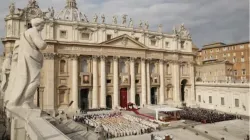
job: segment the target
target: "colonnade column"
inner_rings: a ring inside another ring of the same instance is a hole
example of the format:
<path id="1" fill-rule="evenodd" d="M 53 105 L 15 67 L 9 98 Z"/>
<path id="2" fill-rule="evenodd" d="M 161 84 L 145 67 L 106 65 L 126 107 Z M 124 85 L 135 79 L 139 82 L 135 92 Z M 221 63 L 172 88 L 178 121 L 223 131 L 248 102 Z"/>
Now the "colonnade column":
<path id="1" fill-rule="evenodd" d="M 114 56 L 113 59 L 113 101 L 114 99 L 113 104 L 114 102 L 113 107 L 113 108 L 118 107 L 118 100 L 119 86 L 118 88 L 119 82 L 118 67 L 118 57 Z"/>
<path id="2" fill-rule="evenodd" d="M 174 84 L 174 95 L 173 99 L 175 103 L 179 103 L 180 101 L 180 66 L 178 61 L 176 60 L 177 61 L 173 61 L 173 73 L 172 71 L 174 82 L 173 82 Z"/>
<path id="3" fill-rule="evenodd" d="M 135 58 L 130 58 L 130 70 L 131 80 L 130 95 L 130 102 L 135 103 L 135 89 L 136 91 L 135 86 L 135 63 L 134 62 Z"/>
<path id="4" fill-rule="evenodd" d="M 100 107 L 102 108 L 106 108 L 106 74 L 105 61 L 106 57 L 105 56 L 101 56 L 101 86 L 100 101 Z"/>
<path id="5" fill-rule="evenodd" d="M 146 73 L 145 62 L 145 58 L 142 58 L 141 61 L 141 106 L 146 105 L 146 94 L 147 90 L 146 89 Z"/>
<path id="6" fill-rule="evenodd" d="M 74 100 L 73 105 L 73 109 L 79 110 L 78 109 L 78 91 L 79 93 L 78 88 L 78 77 L 79 79 L 78 70 L 78 57 L 77 55 L 73 55 L 72 58 L 72 90 L 73 102 Z"/>
<path id="7" fill-rule="evenodd" d="M 165 94 L 164 95 L 165 89 L 165 84 L 164 77 L 165 79 L 164 70 L 164 61 L 163 60 L 159 60 L 160 74 L 160 102 L 158 103 L 163 104 L 164 104 L 164 96 Z"/>
<path id="8" fill-rule="evenodd" d="M 150 92 L 151 94 L 151 90 L 150 77 L 151 79 L 150 70 L 150 60 L 148 60 L 146 64 L 146 68 L 147 82 L 147 104 L 150 105 L 151 103 L 151 95 Z"/>
<path id="9" fill-rule="evenodd" d="M 92 58 L 93 64 L 93 85 L 92 100 L 92 108 L 98 108 L 98 66 L 97 61 L 98 57 L 97 56 L 93 56 Z"/>

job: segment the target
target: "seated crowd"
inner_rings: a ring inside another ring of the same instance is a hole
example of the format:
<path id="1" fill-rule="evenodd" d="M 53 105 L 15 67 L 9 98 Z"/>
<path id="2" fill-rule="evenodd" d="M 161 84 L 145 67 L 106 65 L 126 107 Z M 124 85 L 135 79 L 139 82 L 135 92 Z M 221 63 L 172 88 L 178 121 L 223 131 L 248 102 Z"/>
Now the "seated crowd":
<path id="1" fill-rule="evenodd" d="M 228 120 L 232 120 L 236 118 L 236 116 L 234 115 L 224 113 L 220 113 L 216 111 L 212 110 L 205 109 L 199 108 L 190 108 L 186 107 L 181 109 L 183 109 L 183 110 L 179 112 L 180 118 L 183 119 L 191 120 L 204 123 L 213 123 Z"/>
<path id="2" fill-rule="evenodd" d="M 154 129 L 156 130 L 159 126 L 159 125 L 149 121 L 142 119 L 129 115 L 124 115 L 120 113 L 122 112 L 115 112 L 117 113 L 99 114 L 91 114 L 82 116 L 78 116 L 73 118 L 76 122 L 80 122 L 96 128 L 102 127 L 108 138 L 117 137 L 119 137 L 133 135 L 139 135 L 145 133 L 149 133 Z"/>

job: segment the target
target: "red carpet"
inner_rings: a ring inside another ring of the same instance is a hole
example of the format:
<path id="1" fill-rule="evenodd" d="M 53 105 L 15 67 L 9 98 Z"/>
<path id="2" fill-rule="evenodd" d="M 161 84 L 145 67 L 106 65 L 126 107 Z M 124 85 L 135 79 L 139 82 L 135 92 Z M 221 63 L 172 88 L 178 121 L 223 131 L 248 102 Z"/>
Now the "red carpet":
<path id="1" fill-rule="evenodd" d="M 138 111 L 139 110 L 134 108 L 132 109 L 128 109 L 128 111 L 132 111 L 136 114 L 141 116 L 146 117 L 152 120 L 155 120 L 155 118 L 151 116 L 139 113 Z"/>

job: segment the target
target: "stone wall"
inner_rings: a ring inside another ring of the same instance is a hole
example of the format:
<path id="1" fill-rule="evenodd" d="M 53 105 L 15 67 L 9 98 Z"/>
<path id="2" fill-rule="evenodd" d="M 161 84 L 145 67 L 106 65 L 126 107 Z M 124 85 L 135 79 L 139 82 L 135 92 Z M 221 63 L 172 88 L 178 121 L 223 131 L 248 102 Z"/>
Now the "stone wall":
<path id="1" fill-rule="evenodd" d="M 214 109 L 225 112 L 230 113 L 235 113 L 243 115 L 249 116 L 249 90 L 250 88 L 249 83 L 196 83 L 196 103 L 199 107 L 203 108 Z M 210 97 L 210 102 L 209 100 Z M 224 106 L 223 104 L 224 101 Z"/>

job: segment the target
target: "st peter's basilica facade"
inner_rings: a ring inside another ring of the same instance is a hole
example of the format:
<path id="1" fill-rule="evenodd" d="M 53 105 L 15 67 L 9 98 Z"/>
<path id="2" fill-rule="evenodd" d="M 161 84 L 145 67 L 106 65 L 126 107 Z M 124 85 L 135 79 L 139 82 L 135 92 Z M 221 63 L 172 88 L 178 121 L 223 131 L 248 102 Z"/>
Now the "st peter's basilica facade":
<path id="1" fill-rule="evenodd" d="M 46 23 L 42 35 L 46 41 L 48 46 L 44 53 L 44 64 L 41 74 L 41 83 L 35 100 L 39 107 L 45 110 L 66 109 L 71 102 L 70 109 L 106 108 L 125 107 L 127 103 L 131 102 L 141 106 L 155 104 L 167 104 L 176 106 L 180 106 L 183 102 L 189 105 L 193 105 L 195 101 L 194 80 L 194 61 L 195 55 L 192 51 L 193 44 L 189 33 L 183 25 L 173 29 L 173 33 L 169 34 L 162 33 L 162 25 L 159 25 L 158 31 L 150 31 L 148 22 L 139 24 L 134 26 L 132 18 L 128 19 L 126 15 L 121 16 L 122 23 L 117 22 L 117 16 L 114 16 L 111 24 L 106 23 L 105 15 L 95 15 L 91 20 L 79 11 L 75 0 L 67 0 L 65 8 L 56 15 L 53 8 L 49 8 L 49 12 L 44 12 L 39 8 L 38 3 L 34 0 L 30 0 L 27 6 L 23 9 L 16 9 L 14 4 L 10 4 L 10 13 L 5 17 L 6 27 L 6 36 L 2 39 L 5 54 L 11 53 L 20 34 L 30 26 L 30 19 L 37 17 L 43 17 Z"/>

